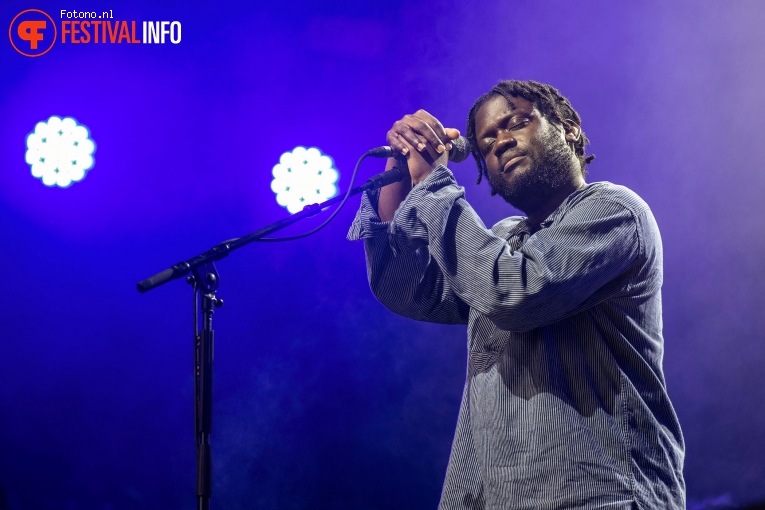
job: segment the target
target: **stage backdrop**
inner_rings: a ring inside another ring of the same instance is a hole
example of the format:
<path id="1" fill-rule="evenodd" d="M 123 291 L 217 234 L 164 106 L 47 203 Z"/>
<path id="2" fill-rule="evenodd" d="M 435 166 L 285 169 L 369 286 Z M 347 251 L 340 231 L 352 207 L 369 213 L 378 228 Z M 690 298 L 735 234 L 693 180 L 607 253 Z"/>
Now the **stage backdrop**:
<path id="1" fill-rule="evenodd" d="M 180 279 L 140 296 L 136 282 L 227 239 L 239 236 L 287 216 L 270 191 L 271 171 L 281 154 L 298 146 L 316 147 L 333 158 L 344 190 L 358 156 L 385 141 L 386 130 L 396 119 L 421 107 L 462 131 L 470 104 L 502 78 L 534 79 L 556 85 L 580 112 L 596 158 L 588 178 L 630 186 L 650 204 L 662 231 L 665 250 L 664 308 L 667 382 L 687 441 L 686 476 L 690 509 L 729 508 L 765 499 L 764 264 L 765 145 L 761 136 L 765 97 L 765 3 L 759 0 L 614 2 L 610 1 L 275 2 L 95 1 L 63 2 L 10 0 L 0 7 L 2 27 L 27 8 L 45 11 L 59 30 L 57 43 L 39 58 L 21 55 L 4 35 L 0 45 L 0 304 L 0 503 L 11 509 L 182 509 L 194 506 L 192 289 Z M 297 242 L 251 245 L 218 263 L 224 307 L 216 311 L 213 436 L 213 507 L 229 509 L 345 509 L 436 508 L 447 461 L 465 374 L 466 329 L 418 323 L 388 313 L 368 291 L 362 245 L 344 240 L 359 200 L 356 196 L 325 230 Z M 96 145 L 95 164 L 84 179 L 65 189 L 44 186 L 25 162 L 25 137 L 51 115 L 73 118 L 87 127 Z M 470 161 L 452 166 L 470 201 L 489 225 L 515 211 L 476 182 L 476 166 Z M 124 36 L 111 43 L 71 33 L 76 11 L 110 12 L 109 22 L 126 21 Z M 168 21 L 165 43 L 139 44 L 144 22 Z M 382 169 L 378 160 L 361 167 L 362 179 Z M 294 234 L 314 227 L 321 218 L 290 229 Z"/>

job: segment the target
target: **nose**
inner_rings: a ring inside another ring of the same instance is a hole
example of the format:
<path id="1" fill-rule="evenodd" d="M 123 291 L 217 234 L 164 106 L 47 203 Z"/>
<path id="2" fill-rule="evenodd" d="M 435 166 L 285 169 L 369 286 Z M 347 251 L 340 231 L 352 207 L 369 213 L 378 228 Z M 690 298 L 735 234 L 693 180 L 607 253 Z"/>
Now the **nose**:
<path id="1" fill-rule="evenodd" d="M 502 130 L 497 135 L 497 139 L 495 143 L 495 153 L 497 157 L 501 157 L 502 154 L 508 149 L 514 148 L 518 145 L 516 140 L 509 131 Z"/>

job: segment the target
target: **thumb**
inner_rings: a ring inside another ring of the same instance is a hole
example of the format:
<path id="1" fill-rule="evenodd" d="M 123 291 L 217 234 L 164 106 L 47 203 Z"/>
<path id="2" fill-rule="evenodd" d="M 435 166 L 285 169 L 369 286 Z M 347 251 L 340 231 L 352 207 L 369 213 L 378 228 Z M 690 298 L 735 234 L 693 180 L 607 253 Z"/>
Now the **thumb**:
<path id="1" fill-rule="evenodd" d="M 445 128 L 444 130 L 446 134 L 450 140 L 456 140 L 460 135 L 460 131 L 454 128 Z"/>

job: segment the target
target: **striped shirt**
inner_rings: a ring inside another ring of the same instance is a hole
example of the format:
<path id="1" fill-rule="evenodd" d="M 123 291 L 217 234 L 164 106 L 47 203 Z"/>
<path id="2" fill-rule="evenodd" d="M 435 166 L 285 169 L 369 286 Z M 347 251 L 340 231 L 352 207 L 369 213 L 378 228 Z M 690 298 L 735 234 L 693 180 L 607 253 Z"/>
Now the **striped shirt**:
<path id="1" fill-rule="evenodd" d="M 591 183 L 571 194 L 533 233 L 524 217 L 509 217 L 488 230 L 465 199 L 451 172 L 442 166 L 413 188 L 390 222 L 382 222 L 376 212 L 378 192 L 365 194 L 348 239 L 364 239 L 370 285 L 375 296 L 391 311 L 416 320 L 468 325 L 468 363 L 467 376 L 439 509 L 521 510 L 526 509 L 685 509 L 685 487 L 682 472 L 684 444 L 678 420 L 667 394 L 662 367 L 663 347 L 661 306 L 662 246 L 658 228 L 647 204 L 629 189 L 606 182 Z"/>

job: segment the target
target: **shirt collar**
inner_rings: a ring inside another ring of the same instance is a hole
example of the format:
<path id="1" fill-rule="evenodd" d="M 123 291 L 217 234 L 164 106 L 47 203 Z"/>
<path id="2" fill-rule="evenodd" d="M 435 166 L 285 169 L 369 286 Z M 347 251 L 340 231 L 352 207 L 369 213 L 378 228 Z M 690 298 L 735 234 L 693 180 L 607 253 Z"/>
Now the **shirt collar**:
<path id="1" fill-rule="evenodd" d="M 585 183 L 568 196 L 546 219 L 540 223 L 540 230 L 550 226 L 561 219 L 566 213 L 572 204 L 572 202 L 591 186 L 589 184 Z M 528 234 L 532 233 L 527 218 L 524 217 L 518 224 L 516 227 L 520 228 L 519 232 L 524 231 Z"/>

